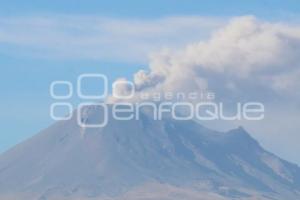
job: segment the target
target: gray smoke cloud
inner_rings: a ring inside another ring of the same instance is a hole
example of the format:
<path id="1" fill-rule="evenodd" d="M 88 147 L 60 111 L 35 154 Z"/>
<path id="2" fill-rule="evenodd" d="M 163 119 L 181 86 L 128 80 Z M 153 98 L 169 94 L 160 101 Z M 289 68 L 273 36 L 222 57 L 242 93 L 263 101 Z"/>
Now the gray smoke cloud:
<path id="1" fill-rule="evenodd" d="M 252 98 L 265 99 L 288 95 L 298 99 L 300 95 L 295 93 L 294 89 L 300 87 L 300 81 L 299 77 L 300 73 L 300 26 L 280 23 L 273 23 L 259 20 L 252 16 L 245 16 L 231 19 L 226 25 L 213 33 L 209 39 L 188 45 L 182 49 L 163 49 L 159 52 L 154 53 L 150 55 L 149 71 L 141 70 L 134 75 L 134 82 L 137 91 L 157 92 L 187 92 L 203 90 L 213 90 L 220 99 L 231 98 L 235 97 L 247 100 Z"/>

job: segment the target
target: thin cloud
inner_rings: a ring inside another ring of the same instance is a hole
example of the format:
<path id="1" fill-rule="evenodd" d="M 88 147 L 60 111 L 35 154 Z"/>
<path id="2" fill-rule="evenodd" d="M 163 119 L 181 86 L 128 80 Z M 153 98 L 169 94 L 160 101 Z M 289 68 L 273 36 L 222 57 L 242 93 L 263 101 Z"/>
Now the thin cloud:
<path id="1" fill-rule="evenodd" d="M 70 16 L 62 15 L 60 16 L 42 16 L 28 17 L 12 17 L 0 18 L 0 44 L 8 46 L 11 50 L 7 53 L 4 49 L 0 50 L 5 53 L 12 54 L 17 53 L 25 56 L 73 59 L 89 59 L 129 61 L 146 61 L 149 53 L 160 49 L 164 47 L 176 48 L 182 46 L 187 43 L 199 40 L 208 37 L 211 31 L 219 27 L 223 23 L 223 19 L 193 16 L 187 17 L 171 17 L 155 19 L 124 19 L 108 18 L 96 16 Z"/>

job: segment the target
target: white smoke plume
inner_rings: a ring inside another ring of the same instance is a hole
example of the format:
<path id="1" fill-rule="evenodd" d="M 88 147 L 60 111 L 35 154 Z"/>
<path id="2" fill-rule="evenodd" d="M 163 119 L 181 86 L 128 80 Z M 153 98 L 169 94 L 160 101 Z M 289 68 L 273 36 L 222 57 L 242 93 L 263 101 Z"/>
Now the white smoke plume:
<path id="1" fill-rule="evenodd" d="M 211 35 L 210 39 L 196 43 L 188 45 L 183 49 L 164 49 L 157 53 L 153 53 L 150 57 L 149 71 L 140 71 L 135 74 L 133 79 L 137 92 L 147 91 L 148 92 L 187 92 L 207 90 L 212 90 L 221 98 L 231 96 L 237 96 L 247 93 L 243 98 L 253 97 L 264 98 L 270 94 L 280 95 L 288 93 L 291 95 L 295 95 L 290 91 L 290 87 L 300 86 L 300 81 L 295 74 L 300 74 L 300 26 L 267 22 L 259 20 L 252 16 L 245 16 L 231 19 L 228 24 Z"/>

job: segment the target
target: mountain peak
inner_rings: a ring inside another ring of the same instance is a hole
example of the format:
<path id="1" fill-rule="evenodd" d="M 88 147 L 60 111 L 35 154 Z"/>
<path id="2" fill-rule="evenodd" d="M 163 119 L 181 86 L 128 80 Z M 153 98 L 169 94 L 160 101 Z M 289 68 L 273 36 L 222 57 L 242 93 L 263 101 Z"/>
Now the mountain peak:
<path id="1" fill-rule="evenodd" d="M 59 122 L 0 156 L 0 199 L 8 199 L 5 195 L 12 196 L 16 199 L 44 199 L 55 200 L 60 198 L 65 199 L 90 199 L 91 197 L 99 199 L 106 196 L 118 199 L 130 192 L 136 192 L 135 188 L 140 187 L 147 190 L 149 183 L 159 186 L 181 188 L 183 199 L 190 200 L 189 195 L 193 192 L 208 192 L 219 196 L 223 199 L 253 197 L 259 195 L 262 200 L 266 197 L 281 199 L 288 195 L 289 199 L 299 199 L 295 191 L 299 191 L 300 185 L 300 169 L 289 163 L 280 159 L 264 150 L 242 127 L 223 133 L 211 130 L 202 126 L 194 121 L 179 121 L 166 118 L 159 120 L 155 120 L 148 115 L 141 113 L 141 117 L 137 120 L 120 121 L 111 119 L 107 126 L 100 128 L 86 128 L 84 137 L 81 136 L 82 131 L 75 118 L 65 122 Z M 91 123 L 101 115 L 101 110 L 93 109 L 84 117 Z M 270 166 L 265 160 L 273 160 L 276 166 Z M 284 168 L 284 173 L 280 170 Z M 223 188 L 227 188 L 225 193 Z"/>

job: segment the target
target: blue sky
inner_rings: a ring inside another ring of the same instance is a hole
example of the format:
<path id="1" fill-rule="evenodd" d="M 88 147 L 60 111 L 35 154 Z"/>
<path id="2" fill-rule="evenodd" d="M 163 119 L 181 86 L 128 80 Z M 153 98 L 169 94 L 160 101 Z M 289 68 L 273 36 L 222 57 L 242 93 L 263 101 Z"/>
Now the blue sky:
<path id="1" fill-rule="evenodd" d="M 132 1 L 107 1 L 89 0 L 67 1 L 56 0 L 40 1 L 33 0 L 23 1 L 13 1 L 1 2 L 0 11 L 0 47 L 1 85 L 0 113 L 1 125 L 0 152 L 4 151 L 21 141 L 31 136 L 52 123 L 49 114 L 49 106 L 53 101 L 49 96 L 49 85 L 54 80 L 68 80 L 75 83 L 77 76 L 82 73 L 95 72 L 108 74 L 111 81 L 119 77 L 131 78 L 138 69 L 148 69 L 148 54 L 166 46 L 174 48 L 179 48 L 191 42 L 207 38 L 212 31 L 223 25 L 225 20 L 235 16 L 253 15 L 260 19 L 271 21 L 298 22 L 299 18 L 300 5 L 298 1 L 288 0 L 284 1 L 274 0 L 222 1 L 212 0 L 208 1 L 194 0 L 181 1 L 177 0 Z M 88 24 L 95 22 L 101 22 L 105 28 L 100 30 Z M 131 30 L 136 30 L 138 34 L 122 29 L 118 29 L 118 26 L 127 28 Z M 288 156 L 287 150 L 280 153 L 290 159 L 296 159 L 292 156 Z M 89 45 L 86 44 L 93 35 L 97 39 Z M 194 27 L 195 22 L 201 22 L 202 26 Z M 92 43 L 99 42 L 100 49 Z M 168 25 L 169 31 L 164 30 L 164 25 Z M 98 37 L 104 37 L 103 41 L 98 41 Z M 156 31 L 148 33 L 150 29 Z"/>
<path id="2" fill-rule="evenodd" d="M 118 1 L 114 0 L 110 1 L 84 0 L 70 1 L 62 1 L 58 0 L 46 1 L 47 0 L 39 1 L 31 0 L 27 1 L 15 0 L 14 0 L 1 3 L 0 11 L 1 15 L 18 15 L 40 13 L 54 13 L 52 12 L 70 14 L 89 14 L 109 16 L 130 17 L 154 17 L 174 15 L 207 15 L 211 16 L 220 15 L 226 16 L 231 15 L 235 16 L 237 15 L 254 14 L 260 17 L 277 17 L 282 14 L 289 13 L 298 13 L 300 8 L 299 3 L 295 0 L 288 0 L 284 1 L 278 0 L 247 0 L 243 1 L 233 0 L 222 1 L 214 0 L 189 0 L 185 1 L 175 0 L 170 0 L 158 1 L 160 0 L 146 1 L 131 0 L 129 1 Z"/>

